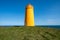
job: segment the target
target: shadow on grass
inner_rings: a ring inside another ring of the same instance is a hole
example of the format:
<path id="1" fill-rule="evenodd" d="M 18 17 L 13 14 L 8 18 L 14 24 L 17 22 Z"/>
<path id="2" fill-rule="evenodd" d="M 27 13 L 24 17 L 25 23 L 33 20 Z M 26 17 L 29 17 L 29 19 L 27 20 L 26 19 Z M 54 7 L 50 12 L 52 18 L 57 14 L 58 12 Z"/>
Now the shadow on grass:
<path id="1" fill-rule="evenodd" d="M 29 40 L 25 35 L 23 40 Z"/>
<path id="2" fill-rule="evenodd" d="M 41 34 L 40 35 L 47 40 L 50 40 L 48 38 Z"/>
<path id="3" fill-rule="evenodd" d="M 44 32 L 54 37 L 55 37 L 57 36 L 48 32 Z"/>

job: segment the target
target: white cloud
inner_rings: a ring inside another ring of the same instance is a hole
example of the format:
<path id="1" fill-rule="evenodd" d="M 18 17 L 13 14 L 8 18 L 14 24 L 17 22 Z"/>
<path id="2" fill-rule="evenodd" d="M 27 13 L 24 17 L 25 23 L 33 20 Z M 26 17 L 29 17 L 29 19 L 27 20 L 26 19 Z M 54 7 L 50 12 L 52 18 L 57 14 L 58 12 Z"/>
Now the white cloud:
<path id="1" fill-rule="evenodd" d="M 53 19 L 49 19 L 48 18 L 47 23 L 51 25 L 56 25 L 60 23 L 58 20 Z"/>

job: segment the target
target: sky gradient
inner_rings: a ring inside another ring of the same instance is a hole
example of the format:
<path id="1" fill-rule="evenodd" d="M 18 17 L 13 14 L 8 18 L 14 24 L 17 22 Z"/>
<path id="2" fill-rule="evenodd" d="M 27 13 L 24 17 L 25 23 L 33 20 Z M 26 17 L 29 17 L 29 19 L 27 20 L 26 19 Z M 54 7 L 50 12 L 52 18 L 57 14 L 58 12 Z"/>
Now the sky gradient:
<path id="1" fill-rule="evenodd" d="M 0 0 L 0 25 L 24 25 L 25 15 L 25 10 L 26 4 L 27 6 L 30 2 L 32 6 L 33 4 L 34 8 L 34 15 L 35 21 L 35 25 L 60 25 L 60 0 Z"/>

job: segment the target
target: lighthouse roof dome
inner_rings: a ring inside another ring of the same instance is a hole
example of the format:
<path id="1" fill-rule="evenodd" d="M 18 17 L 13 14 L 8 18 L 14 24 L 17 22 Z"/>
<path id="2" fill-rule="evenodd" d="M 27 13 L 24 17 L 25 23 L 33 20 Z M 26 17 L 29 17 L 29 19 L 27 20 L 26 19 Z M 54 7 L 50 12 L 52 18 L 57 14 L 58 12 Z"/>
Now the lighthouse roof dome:
<path id="1" fill-rule="evenodd" d="M 32 8 L 34 7 L 30 4 L 29 4 L 25 7 L 28 8 Z"/>

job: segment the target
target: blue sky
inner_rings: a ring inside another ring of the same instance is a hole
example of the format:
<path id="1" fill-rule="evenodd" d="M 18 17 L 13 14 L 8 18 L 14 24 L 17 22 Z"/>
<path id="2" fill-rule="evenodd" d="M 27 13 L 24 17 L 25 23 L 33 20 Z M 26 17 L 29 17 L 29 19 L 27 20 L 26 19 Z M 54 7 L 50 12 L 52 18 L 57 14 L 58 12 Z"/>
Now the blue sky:
<path id="1" fill-rule="evenodd" d="M 25 8 L 27 4 L 31 3 L 34 7 L 34 15 L 35 21 L 35 25 L 60 25 L 60 0 L 0 0 L 0 25 L 24 25 L 25 13 Z"/>

